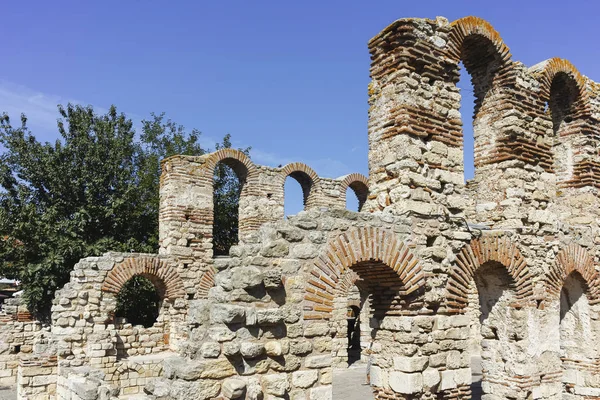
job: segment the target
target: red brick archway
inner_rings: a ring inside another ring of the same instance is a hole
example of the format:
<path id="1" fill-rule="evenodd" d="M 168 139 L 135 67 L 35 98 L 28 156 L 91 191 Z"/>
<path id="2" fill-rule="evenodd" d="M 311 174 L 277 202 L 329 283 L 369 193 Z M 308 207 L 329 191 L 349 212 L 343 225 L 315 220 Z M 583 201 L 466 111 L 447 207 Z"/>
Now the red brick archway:
<path id="1" fill-rule="evenodd" d="M 364 175 L 357 173 L 353 173 L 337 179 L 341 180 L 342 199 L 345 201 L 347 189 L 349 188 L 353 190 L 358 200 L 358 211 L 361 211 L 363 206 L 367 200 L 369 192 L 368 183 L 368 179 Z"/>
<path id="2" fill-rule="evenodd" d="M 578 272 L 585 281 L 590 295 L 590 303 L 594 304 L 600 302 L 599 294 L 600 290 L 600 276 L 595 268 L 593 259 L 585 248 L 573 243 L 561 249 L 556 258 L 556 262 L 553 265 L 547 276 L 546 287 L 548 292 L 554 296 L 560 296 L 561 290 L 566 278 L 573 272 Z"/>
<path id="3" fill-rule="evenodd" d="M 500 263 L 504 266 L 516 285 L 516 297 L 518 301 L 526 302 L 533 297 L 533 280 L 525 259 L 521 254 L 516 244 L 505 236 L 490 236 L 472 240 L 468 245 L 463 247 L 457 256 L 456 262 L 450 272 L 447 287 L 447 300 L 448 312 L 463 313 L 468 305 L 468 297 L 473 284 L 476 271 L 486 262 L 493 261 Z"/>
<path id="4" fill-rule="evenodd" d="M 303 194 L 303 203 L 306 209 L 313 207 L 317 205 L 317 199 L 319 192 L 319 178 L 315 171 L 304 163 L 294 162 L 284 166 L 277 177 L 278 181 L 278 186 L 284 187 L 286 178 L 290 176 L 300 184 Z"/>
<path id="5" fill-rule="evenodd" d="M 344 274 L 349 268 L 365 262 L 374 261 L 385 265 L 386 272 L 392 272 L 402 283 L 403 287 L 400 295 L 404 296 L 413 293 L 424 286 L 424 276 L 419 261 L 408 246 L 404 243 L 391 231 L 381 228 L 356 228 L 341 234 L 331 239 L 321 255 L 316 259 L 305 288 L 304 308 L 305 312 L 304 319 L 331 319 L 333 308 L 333 299 L 337 296 L 343 295 L 342 291 L 347 290 L 349 281 L 353 275 Z"/>
<path id="6" fill-rule="evenodd" d="M 109 272 L 101 288 L 103 292 L 118 294 L 125 283 L 135 276 L 139 275 L 148 278 L 155 286 L 158 291 L 163 297 L 168 299 L 183 298 L 185 295 L 184 285 L 176 270 L 168 265 L 162 260 L 155 258 L 144 257 L 140 258 L 129 258 L 118 264 Z"/>

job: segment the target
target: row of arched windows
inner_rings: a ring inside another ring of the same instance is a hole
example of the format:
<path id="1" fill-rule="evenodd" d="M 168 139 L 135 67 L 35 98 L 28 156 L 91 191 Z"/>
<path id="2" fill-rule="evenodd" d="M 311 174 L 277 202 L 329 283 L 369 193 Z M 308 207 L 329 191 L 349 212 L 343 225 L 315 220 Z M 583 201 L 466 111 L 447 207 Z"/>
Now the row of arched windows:
<path id="1" fill-rule="evenodd" d="M 476 143 L 489 143 L 490 126 L 491 122 L 484 119 L 489 118 L 490 109 L 498 108 L 498 96 L 506 96 L 502 92 L 508 88 L 503 85 L 516 85 L 515 77 L 511 75 L 511 69 L 518 68 L 510 59 L 510 52 L 496 31 L 485 21 L 471 16 L 454 22 L 455 29 L 452 34 L 451 53 L 459 61 L 460 78 L 457 84 L 461 95 L 460 110 L 463 122 L 465 179 L 473 178 L 476 159 Z M 526 113 L 546 115 L 552 123 L 552 130 L 555 138 L 565 134 L 571 129 L 578 129 L 575 122 L 583 116 L 586 109 L 584 88 L 585 84 L 584 79 L 574 66 L 565 60 L 555 58 L 539 64 L 529 69 L 528 74 L 540 83 L 539 93 L 530 100 L 525 92 L 517 102 L 534 102 L 529 105 L 535 109 Z M 555 165 L 554 169 L 561 170 L 562 165 Z M 472 123 L 467 122 L 470 114 Z"/>
<path id="2" fill-rule="evenodd" d="M 237 244 L 239 233 L 239 209 L 240 199 L 246 184 L 247 172 L 240 163 L 237 167 L 235 162 L 227 160 L 222 160 L 215 166 L 213 181 L 213 211 L 214 215 L 213 226 L 213 256 L 220 256 L 227 255 L 231 246 Z M 314 200 L 314 182 L 316 175 L 312 177 L 304 171 L 292 171 L 286 177 L 284 183 L 284 217 L 288 217 L 306 209 Z M 349 180 L 347 187 L 351 190 L 346 190 L 346 209 L 353 211 L 361 211 L 363 205 L 367 198 L 368 188 L 363 180 Z"/>

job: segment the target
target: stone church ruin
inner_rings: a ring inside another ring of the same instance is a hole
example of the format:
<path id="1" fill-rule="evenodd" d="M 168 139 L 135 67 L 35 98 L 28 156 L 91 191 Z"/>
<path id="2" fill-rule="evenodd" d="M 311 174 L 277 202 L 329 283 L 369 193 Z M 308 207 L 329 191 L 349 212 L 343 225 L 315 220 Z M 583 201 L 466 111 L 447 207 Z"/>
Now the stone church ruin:
<path id="1" fill-rule="evenodd" d="M 530 67 L 512 59 L 509 48 L 490 24 L 473 16 L 450 22 L 445 19 L 400 19 L 369 41 L 371 60 L 369 95 L 369 177 L 353 174 L 334 179 L 319 177 L 307 164 L 295 163 L 279 168 L 256 165 L 240 151 L 225 149 L 200 157 L 176 156 L 163 160 L 160 196 L 160 248 L 157 254 L 110 253 L 81 260 L 72 272 L 70 282 L 56 293 L 50 327 L 35 322 L 18 300 L 8 300 L 0 319 L 0 385 L 17 385 L 19 399 L 87 400 L 120 398 L 169 399 L 331 400 L 334 370 L 346 368 L 372 352 L 371 383 L 375 399 L 600 399 L 600 283 L 598 271 L 600 252 L 600 154 L 600 85 L 581 75 L 570 62 L 555 57 Z M 239 240 L 226 257 L 213 257 L 213 174 L 218 163 L 230 166 L 243 184 L 239 205 Z M 116 297 L 126 283 L 138 275 L 150 279 L 161 299 L 156 323 L 146 328 L 115 317 Z M 284 219 L 284 181 L 291 175 L 303 188 L 305 211 Z M 464 184 L 462 125 L 474 123 L 475 178 Z M 460 62 L 471 76 L 476 103 L 473 116 L 460 114 Z M 346 210 L 346 191 L 353 190 L 359 201 L 359 212 Z"/>

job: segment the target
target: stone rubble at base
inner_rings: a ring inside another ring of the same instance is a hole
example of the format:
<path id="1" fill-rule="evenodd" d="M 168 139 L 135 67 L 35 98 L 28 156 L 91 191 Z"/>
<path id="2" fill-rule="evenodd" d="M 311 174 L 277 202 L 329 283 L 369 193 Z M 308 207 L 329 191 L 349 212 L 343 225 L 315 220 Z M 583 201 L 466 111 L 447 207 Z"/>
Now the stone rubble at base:
<path id="1" fill-rule="evenodd" d="M 336 179 L 322 178 L 301 162 L 277 168 L 256 165 L 241 152 L 225 149 L 201 157 L 173 156 L 163 161 L 160 194 L 160 254 L 108 254 L 81 260 L 72 271 L 70 282 L 56 293 L 50 328 L 35 322 L 18 300 L 8 302 L 0 319 L 0 385 L 17 385 L 19 399 L 102 400 L 116 398 L 176 399 L 319 400 L 332 399 L 332 369 L 347 367 L 352 350 L 348 348 L 348 308 L 355 307 L 360 346 L 372 353 L 371 382 L 376 399 L 469 399 L 479 389 L 484 399 L 600 399 L 599 311 L 600 189 L 600 86 L 579 73 L 569 61 L 553 58 L 529 68 L 512 59 L 507 45 L 487 22 L 470 16 L 451 23 L 441 19 L 404 19 L 394 22 L 369 42 L 372 81 L 369 86 L 369 178 L 356 173 Z M 243 183 L 239 207 L 239 242 L 226 257 L 213 257 L 213 172 L 219 161 L 231 166 Z M 157 322 L 148 329 L 115 320 L 116 293 L 134 275 L 148 276 L 164 299 Z M 464 185 L 462 125 L 471 121 L 460 113 L 459 70 L 461 61 L 471 76 L 476 100 L 473 122 L 475 141 L 475 178 Z M 297 180 L 303 188 L 305 211 L 284 219 L 284 183 L 288 175 Z M 348 187 L 358 196 L 360 213 L 344 210 Z M 480 389 L 471 384 L 474 370 L 481 370 Z"/>

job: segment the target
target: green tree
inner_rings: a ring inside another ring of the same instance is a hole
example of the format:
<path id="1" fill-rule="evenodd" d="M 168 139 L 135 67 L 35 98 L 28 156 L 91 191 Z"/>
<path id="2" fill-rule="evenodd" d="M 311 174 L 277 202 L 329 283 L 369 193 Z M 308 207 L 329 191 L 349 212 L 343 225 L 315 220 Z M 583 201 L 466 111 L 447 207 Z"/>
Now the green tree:
<path id="1" fill-rule="evenodd" d="M 241 192 L 244 182 L 240 182 L 238 175 L 231 167 L 224 163 L 218 163 L 215 169 L 213 190 L 214 210 L 213 251 L 215 255 L 227 255 L 231 246 L 237 244 L 238 236 L 238 206 Z M 226 135 L 222 143 L 215 146 L 217 150 L 231 147 L 230 135 Z M 240 150 L 249 156 L 250 147 Z"/>
<path id="2" fill-rule="evenodd" d="M 69 105 L 59 107 L 58 130 L 61 138 L 53 143 L 40 143 L 27 127 L 27 118 L 22 115 L 20 126 L 13 126 L 7 114 L 0 117 L 0 145 L 4 148 L 0 158 L 0 275 L 20 279 L 24 288 L 24 296 L 32 312 L 40 319 L 49 317 L 49 308 L 56 289 L 62 287 L 69 279 L 69 274 L 78 259 L 111 250 L 120 251 L 155 252 L 158 245 L 158 217 L 160 160 L 173 154 L 200 155 L 206 151 L 199 144 L 199 131 L 189 131 L 161 115 L 152 114 L 150 119 L 142 121 L 141 137 L 137 140 L 132 122 L 112 106 L 106 114 L 98 116 L 90 106 Z M 228 190 L 240 191 L 234 185 L 222 184 Z M 228 135 L 223 143 L 216 146 L 231 146 Z"/>
<path id="3" fill-rule="evenodd" d="M 135 325 L 142 325 L 145 327 L 151 327 L 156 321 L 159 314 L 161 304 L 161 300 L 155 286 L 146 278 L 142 276 L 134 276 L 125 283 L 121 289 L 116 299 L 117 301 L 115 313 L 116 317 L 125 317 L 130 324 Z"/>

